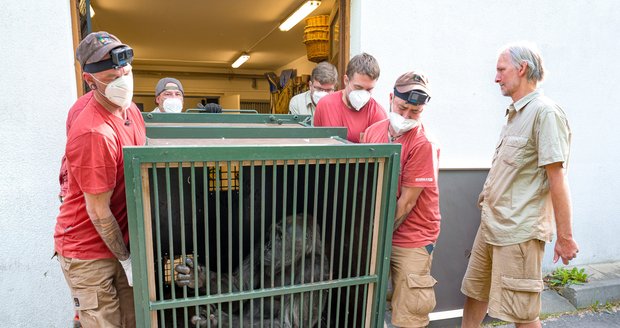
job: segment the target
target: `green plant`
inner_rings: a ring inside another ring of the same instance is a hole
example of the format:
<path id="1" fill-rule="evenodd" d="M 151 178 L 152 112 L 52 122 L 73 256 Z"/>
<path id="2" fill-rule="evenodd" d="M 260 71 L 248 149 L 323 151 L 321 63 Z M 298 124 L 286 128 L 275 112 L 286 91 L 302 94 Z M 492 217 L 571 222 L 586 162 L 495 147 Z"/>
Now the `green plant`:
<path id="1" fill-rule="evenodd" d="M 590 307 L 593 312 L 597 312 L 604 311 L 609 312 L 613 311 L 616 305 L 616 304 L 613 303 L 607 300 L 605 304 L 600 303 L 597 299 L 594 304 L 590 305 L 592 306 Z"/>
<path id="2" fill-rule="evenodd" d="M 608 312 L 613 310 L 614 308 L 614 304 L 612 302 L 608 301 L 607 300 L 604 306 L 604 307 Z"/>
<path id="3" fill-rule="evenodd" d="M 567 286 L 573 284 L 582 284 L 587 282 L 588 276 L 584 268 L 573 267 L 572 269 L 560 268 L 555 269 L 552 273 L 546 276 L 544 280 L 551 288 L 559 288 Z"/>

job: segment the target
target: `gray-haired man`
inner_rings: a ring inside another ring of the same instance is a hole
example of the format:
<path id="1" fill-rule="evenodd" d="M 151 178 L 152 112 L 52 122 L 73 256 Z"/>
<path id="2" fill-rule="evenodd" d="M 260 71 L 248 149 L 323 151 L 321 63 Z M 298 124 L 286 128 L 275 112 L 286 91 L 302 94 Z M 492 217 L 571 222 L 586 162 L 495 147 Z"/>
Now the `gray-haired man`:
<path id="1" fill-rule="evenodd" d="M 565 172 L 569 156 L 571 132 L 564 112 L 555 102 L 544 96 L 538 86 L 544 75 L 543 60 L 533 44 L 512 44 L 502 49 L 498 58 L 495 82 L 499 84 L 502 94 L 512 98 L 513 103 L 506 109 L 507 122 L 500 136 L 500 141 L 495 152 L 492 165 L 480 196 L 481 220 L 461 290 L 467 297 L 465 302 L 462 327 L 479 327 L 488 309 L 489 316 L 515 323 L 517 327 L 540 327 L 539 314 L 541 305 L 540 294 L 543 290 L 542 265 L 545 243 L 552 241 L 554 217 L 557 231 L 557 239 L 554 251 L 554 262 L 561 258 L 565 265 L 576 256 L 579 248 L 572 235 L 570 194 Z"/>

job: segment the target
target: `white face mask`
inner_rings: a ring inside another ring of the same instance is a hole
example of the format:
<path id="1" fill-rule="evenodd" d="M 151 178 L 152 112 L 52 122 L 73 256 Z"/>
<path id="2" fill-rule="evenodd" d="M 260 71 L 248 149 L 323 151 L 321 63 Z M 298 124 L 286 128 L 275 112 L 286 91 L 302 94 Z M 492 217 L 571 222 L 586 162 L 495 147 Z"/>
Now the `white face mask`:
<path id="1" fill-rule="evenodd" d="M 411 119 L 406 119 L 400 115 L 394 112 L 389 112 L 388 116 L 390 123 L 390 125 L 396 134 L 396 135 L 400 135 L 416 127 L 419 121 Z"/>
<path id="2" fill-rule="evenodd" d="M 107 84 L 100 81 L 90 74 L 94 79 L 103 84 L 106 85 L 105 92 L 104 96 L 112 103 L 119 106 L 123 109 L 127 109 L 131 104 L 133 93 L 133 77 L 131 73 L 129 74 L 121 76 L 111 82 Z"/>
<path id="3" fill-rule="evenodd" d="M 177 98 L 166 98 L 163 102 L 163 108 L 165 112 L 174 113 L 178 113 L 182 112 L 183 103 L 181 99 Z"/>
<path id="4" fill-rule="evenodd" d="M 349 101 L 354 108 L 358 111 L 367 104 L 371 97 L 371 93 L 365 90 L 352 90 L 354 91 L 349 92 L 348 97 Z"/>
<path id="5" fill-rule="evenodd" d="M 328 93 L 324 91 L 314 91 L 312 94 L 312 100 L 316 106 L 317 103 L 318 105 L 319 100 L 323 98 L 323 97 L 328 95 Z"/>

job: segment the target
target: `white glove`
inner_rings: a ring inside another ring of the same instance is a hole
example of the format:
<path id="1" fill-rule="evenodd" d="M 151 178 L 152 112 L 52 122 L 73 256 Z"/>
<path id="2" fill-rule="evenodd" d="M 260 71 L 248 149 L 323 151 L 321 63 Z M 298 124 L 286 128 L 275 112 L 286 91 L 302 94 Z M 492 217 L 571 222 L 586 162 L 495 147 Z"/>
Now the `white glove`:
<path id="1" fill-rule="evenodd" d="M 133 286 L 132 269 L 131 255 L 127 259 L 122 261 L 120 259 L 119 261 L 121 264 L 126 274 L 127 279 L 129 284 L 129 286 Z"/>

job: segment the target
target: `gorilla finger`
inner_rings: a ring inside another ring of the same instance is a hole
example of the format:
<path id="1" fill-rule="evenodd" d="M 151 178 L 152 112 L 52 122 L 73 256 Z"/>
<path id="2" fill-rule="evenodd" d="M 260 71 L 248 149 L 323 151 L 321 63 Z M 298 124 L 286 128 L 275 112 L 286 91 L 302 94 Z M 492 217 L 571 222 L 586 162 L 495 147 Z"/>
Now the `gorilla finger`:
<path id="1" fill-rule="evenodd" d="M 186 280 L 177 280 L 176 282 L 177 286 L 182 287 L 186 287 L 190 285 L 190 281 Z"/>
<path id="2" fill-rule="evenodd" d="M 176 271 L 183 274 L 189 274 L 191 271 L 190 267 L 183 265 L 176 265 L 175 267 L 175 271 Z"/>
<path id="3" fill-rule="evenodd" d="M 191 322 L 196 326 L 206 327 L 207 325 L 207 318 L 204 317 L 200 315 L 196 315 L 192 317 Z"/>
<path id="4" fill-rule="evenodd" d="M 189 274 L 185 274 L 179 273 L 177 276 L 177 281 L 193 281 L 193 275 Z"/>

